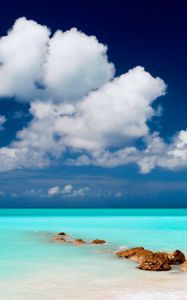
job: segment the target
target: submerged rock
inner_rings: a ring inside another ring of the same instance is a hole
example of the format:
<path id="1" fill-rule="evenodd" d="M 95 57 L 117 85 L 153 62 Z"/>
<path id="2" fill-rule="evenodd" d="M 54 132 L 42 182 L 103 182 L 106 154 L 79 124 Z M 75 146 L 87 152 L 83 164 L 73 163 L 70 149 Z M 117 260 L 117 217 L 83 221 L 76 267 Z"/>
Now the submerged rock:
<path id="1" fill-rule="evenodd" d="M 177 265 L 181 264 L 185 262 L 185 257 L 184 253 L 179 250 L 174 251 L 172 254 L 167 255 L 169 256 L 169 263 L 172 265 Z"/>
<path id="2" fill-rule="evenodd" d="M 66 240 L 61 236 L 56 236 L 53 238 L 55 241 L 62 242 L 66 242 Z"/>
<path id="3" fill-rule="evenodd" d="M 130 258 L 138 253 L 140 251 L 145 249 L 142 247 L 135 247 L 130 249 L 118 251 L 116 254 L 118 257 L 123 258 Z"/>
<path id="4" fill-rule="evenodd" d="M 143 270 L 152 271 L 167 271 L 171 269 L 171 267 L 169 263 L 169 259 L 167 253 L 163 252 L 157 252 L 153 253 L 144 257 L 141 262 L 138 268 Z"/>
<path id="5" fill-rule="evenodd" d="M 107 242 L 104 240 L 96 239 L 92 241 L 92 244 L 105 244 Z"/>
<path id="6" fill-rule="evenodd" d="M 87 243 L 82 239 L 75 239 L 74 241 L 73 239 L 73 244 L 78 245 L 83 245 Z"/>

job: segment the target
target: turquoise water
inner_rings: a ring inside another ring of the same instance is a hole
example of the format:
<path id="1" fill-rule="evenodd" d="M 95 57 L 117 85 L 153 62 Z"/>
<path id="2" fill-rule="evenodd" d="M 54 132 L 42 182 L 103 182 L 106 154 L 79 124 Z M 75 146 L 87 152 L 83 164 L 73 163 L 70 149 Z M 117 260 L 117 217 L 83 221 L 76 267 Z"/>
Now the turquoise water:
<path id="1" fill-rule="evenodd" d="M 160 299 L 164 294 L 164 299 L 187 299 L 187 291 L 186 287 L 187 274 L 174 268 L 171 272 L 150 273 L 137 270 L 134 262 L 117 259 L 113 253 L 123 247 L 143 246 L 153 250 L 168 251 L 180 249 L 187 254 L 187 209 L 155 209 L 151 210 L 147 209 L 0 209 L 0 300 L 30 300 L 95 299 Z M 73 237 L 89 240 L 97 238 L 106 240 L 108 244 L 98 246 L 88 245 L 80 247 L 69 244 L 60 244 L 53 241 L 54 234 L 60 231 L 65 231 Z"/>

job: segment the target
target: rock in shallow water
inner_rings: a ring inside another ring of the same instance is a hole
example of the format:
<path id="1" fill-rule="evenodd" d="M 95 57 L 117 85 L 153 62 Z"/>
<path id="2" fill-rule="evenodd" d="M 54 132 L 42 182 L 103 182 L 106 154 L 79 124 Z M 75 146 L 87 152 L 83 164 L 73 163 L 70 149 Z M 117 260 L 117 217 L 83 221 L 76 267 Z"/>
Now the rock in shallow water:
<path id="1" fill-rule="evenodd" d="M 143 270 L 152 271 L 167 271 L 171 269 L 171 267 L 169 263 L 169 259 L 167 253 L 163 252 L 157 252 L 153 253 L 144 257 L 141 262 L 138 268 Z"/>
<path id="2" fill-rule="evenodd" d="M 141 263 L 144 258 L 149 255 L 153 254 L 153 252 L 149 250 L 145 249 L 141 249 L 139 250 L 135 253 L 135 254 L 130 257 L 130 259 L 139 263 Z"/>
<path id="3" fill-rule="evenodd" d="M 142 247 L 135 247 L 130 249 L 118 251 L 116 254 L 118 257 L 123 258 L 130 258 L 135 255 L 140 251 L 144 250 L 144 248 Z"/>
<path id="4" fill-rule="evenodd" d="M 67 234 L 64 232 L 60 232 L 56 234 L 60 236 L 65 236 Z"/>
<path id="5" fill-rule="evenodd" d="M 66 240 L 61 236 L 56 236 L 55 235 L 54 240 L 60 242 L 65 242 Z"/>
<path id="6" fill-rule="evenodd" d="M 73 244 L 78 245 L 83 245 L 87 243 L 82 239 L 75 239 L 74 241 L 73 239 Z"/>
<path id="7" fill-rule="evenodd" d="M 107 242 L 104 240 L 96 239 L 92 241 L 92 244 L 105 244 Z"/>
<path id="8" fill-rule="evenodd" d="M 185 255 L 179 250 L 174 251 L 172 254 L 168 254 L 169 258 L 169 263 L 172 265 L 177 265 L 181 264 L 185 262 Z"/>

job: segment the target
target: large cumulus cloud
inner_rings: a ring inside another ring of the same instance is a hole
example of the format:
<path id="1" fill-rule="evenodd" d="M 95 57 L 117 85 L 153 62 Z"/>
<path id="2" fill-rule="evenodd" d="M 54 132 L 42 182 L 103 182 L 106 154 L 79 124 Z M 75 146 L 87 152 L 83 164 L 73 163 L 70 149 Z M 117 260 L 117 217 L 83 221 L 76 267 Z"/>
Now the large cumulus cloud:
<path id="1" fill-rule="evenodd" d="M 19 168 L 41 168 L 47 166 L 57 160 L 63 160 L 66 152 L 66 163 L 81 164 L 92 164 L 109 167 L 134 163 L 138 164 L 142 173 L 148 172 L 157 166 L 171 169 L 186 165 L 187 150 L 186 131 L 179 132 L 169 145 L 160 138 L 158 133 L 151 133 L 147 123 L 158 113 L 152 105 L 157 98 L 165 94 L 166 88 L 165 82 L 158 77 L 154 78 L 141 67 L 133 68 L 126 73 L 114 78 L 115 69 L 113 64 L 108 61 L 106 46 L 98 42 L 96 37 L 88 36 L 74 28 L 65 32 L 57 31 L 53 36 L 47 27 L 40 25 L 33 21 L 29 21 L 24 18 L 19 18 L 15 23 L 13 27 L 6 36 L 0 39 L 0 97 L 15 97 L 17 101 L 29 102 L 32 119 L 26 127 L 17 133 L 16 139 L 7 147 L 0 148 L 0 170 L 4 171 Z M 140 139 L 144 141 L 144 147 L 140 150 L 135 144 Z"/>
<path id="2" fill-rule="evenodd" d="M 19 100 L 28 101 L 37 96 L 39 91 L 36 88 L 36 83 L 42 81 L 43 74 L 42 70 L 47 52 L 47 45 L 50 32 L 45 26 L 42 26 L 33 21 L 27 21 L 24 17 L 16 21 L 12 29 L 8 32 L 7 36 L 1 37 L 0 42 L 0 96 L 5 97 L 17 97 Z"/>
<path id="3" fill-rule="evenodd" d="M 47 99 L 51 98 L 55 101 L 67 101 L 79 100 L 92 90 L 97 89 L 112 78 L 115 70 L 113 64 L 108 62 L 106 53 L 107 47 L 102 44 L 93 36 L 88 36 L 74 28 L 65 32 L 57 31 L 52 37 L 48 28 L 25 18 L 20 18 L 15 23 L 13 27 L 8 34 L 0 39 L 0 96 L 7 97 L 16 97 L 20 101 L 31 101 L 37 98 Z"/>

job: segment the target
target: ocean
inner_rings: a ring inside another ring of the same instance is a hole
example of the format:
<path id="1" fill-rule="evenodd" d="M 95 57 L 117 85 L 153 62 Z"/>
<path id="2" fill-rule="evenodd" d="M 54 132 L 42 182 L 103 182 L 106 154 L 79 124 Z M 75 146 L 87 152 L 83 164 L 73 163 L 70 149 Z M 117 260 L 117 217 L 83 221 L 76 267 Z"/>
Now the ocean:
<path id="1" fill-rule="evenodd" d="M 0 209 L 0 300 L 73 300 L 77 299 L 86 300 L 91 300 L 156 299 L 187 299 L 187 272 L 183 272 L 174 266 L 170 272 L 149 272 L 138 270 L 135 262 L 117 258 L 114 253 L 123 247 L 142 246 L 151 250 L 168 251 L 180 249 L 187 255 L 187 209 Z M 70 244 L 62 244 L 53 241 L 53 236 L 59 231 L 63 231 L 75 238 L 80 238 L 90 241 L 97 238 L 107 240 L 106 245 L 91 245 L 77 246 Z"/>

